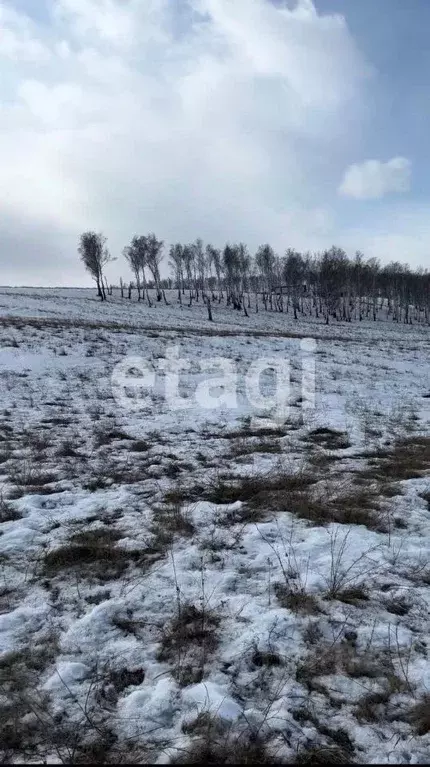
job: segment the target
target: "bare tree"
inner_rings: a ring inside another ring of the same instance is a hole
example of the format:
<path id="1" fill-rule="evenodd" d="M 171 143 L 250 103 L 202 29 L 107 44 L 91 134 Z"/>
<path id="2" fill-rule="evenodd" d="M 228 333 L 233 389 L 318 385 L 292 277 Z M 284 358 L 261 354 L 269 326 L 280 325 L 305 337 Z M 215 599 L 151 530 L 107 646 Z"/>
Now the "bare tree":
<path id="1" fill-rule="evenodd" d="M 169 265 L 173 272 L 178 292 L 178 300 L 181 305 L 182 303 L 182 295 L 184 292 L 184 262 L 183 255 L 184 247 L 179 243 L 170 246 L 169 257 Z"/>
<path id="2" fill-rule="evenodd" d="M 152 274 L 154 274 L 153 269 L 156 269 L 157 280 L 155 280 L 158 293 L 161 300 L 160 278 L 158 268 L 158 264 L 154 264 L 153 257 L 154 250 L 153 241 L 154 235 L 144 236 L 139 236 L 135 235 L 132 240 L 131 245 L 124 249 L 124 254 L 136 278 L 136 285 L 138 292 L 138 300 L 146 297 L 149 306 L 153 306 L 149 295 L 148 286 L 145 273 L 145 268 L 149 268 Z"/>
<path id="3" fill-rule="evenodd" d="M 199 237 L 193 245 L 194 253 L 195 275 L 196 296 L 198 300 L 199 290 L 203 293 L 204 289 L 206 273 L 206 262 L 205 251 L 203 246 L 203 242 Z"/>
<path id="4" fill-rule="evenodd" d="M 394 262 L 382 267 L 376 259 L 366 259 L 359 251 L 351 260 L 341 248 L 335 246 L 321 253 L 301 253 L 289 248 L 283 258 L 277 256 L 270 245 L 265 244 L 258 249 L 255 258 L 251 258 L 245 243 L 227 244 L 222 251 L 209 244 L 205 247 L 200 239 L 185 245 L 178 243 L 170 245 L 169 261 L 172 277 L 161 280 L 160 272 L 164 243 L 156 238 L 153 233 L 146 236 L 135 236 L 123 252 L 136 280 L 128 288 L 128 298 L 136 284 L 139 301 L 146 298 L 152 306 L 148 288 L 155 286 L 158 301 L 167 301 L 165 290 L 175 288 L 178 292 L 178 302 L 182 303 L 185 290 L 189 289 L 189 306 L 201 294 L 208 311 L 208 319 L 212 320 L 212 307 L 215 301 L 222 302 L 224 290 L 227 297 L 227 305 L 248 315 L 251 291 L 255 294 L 255 311 L 259 309 L 258 303 L 260 295 L 265 307 L 281 312 L 292 307 L 295 320 L 299 314 L 325 318 L 326 324 L 332 316 L 338 321 L 350 322 L 354 319 L 391 320 L 408 324 L 419 323 L 430 323 L 430 273 L 422 269 L 413 270 L 406 264 Z M 106 278 L 104 268 L 111 259 L 104 235 L 89 231 L 81 235 L 78 248 L 82 261 L 96 283 L 99 297 L 103 302 L 113 291 Z M 127 285 L 120 279 L 121 298 L 125 296 Z M 148 284 L 146 272 L 149 268 L 152 279 Z"/>
<path id="5" fill-rule="evenodd" d="M 263 302 L 267 311 L 267 293 L 269 293 L 271 305 L 272 303 L 272 292 L 274 284 L 274 280 L 275 254 L 272 247 L 268 244 L 266 244 L 259 247 L 255 257 L 255 261 L 260 271 L 263 282 Z"/>
<path id="6" fill-rule="evenodd" d="M 303 290 L 304 276 L 304 262 L 300 253 L 290 248 L 287 251 L 283 266 L 283 277 L 285 282 L 288 295 L 291 299 L 294 313 L 294 319 L 297 320 L 297 311 L 299 308 L 299 298 Z"/>
<path id="7" fill-rule="evenodd" d="M 209 244 L 206 247 L 206 257 L 208 265 L 210 272 L 214 268 L 218 293 L 218 300 L 221 301 L 222 297 L 222 272 L 221 251 Z"/>
<path id="8" fill-rule="evenodd" d="M 153 277 L 157 295 L 157 301 L 161 301 L 163 295 L 161 290 L 160 281 L 161 283 L 159 268 L 163 255 L 164 241 L 157 240 L 156 235 L 152 233 L 144 238 L 146 247 L 146 263 Z"/>
<path id="9" fill-rule="evenodd" d="M 78 251 L 83 262 L 87 270 L 96 283 L 97 287 L 98 295 L 102 301 L 106 299 L 106 291 L 104 283 L 104 268 L 106 264 L 113 260 L 106 246 L 107 238 L 101 233 L 96 233 L 92 231 L 87 231 L 81 235 L 78 247 Z"/>
<path id="10" fill-rule="evenodd" d="M 195 256 L 195 251 L 193 245 L 188 244 L 183 247 L 183 255 L 182 255 L 186 277 L 187 283 L 187 287 L 189 291 L 189 306 L 191 306 L 194 295 L 193 288 L 193 276 Z"/>
<path id="11" fill-rule="evenodd" d="M 144 268 L 141 249 L 139 246 L 139 237 L 134 237 L 130 246 L 126 246 L 123 250 L 123 254 L 127 261 L 135 277 L 136 286 L 138 294 L 138 301 L 141 301 L 141 295 L 140 276 L 141 268 Z"/>
<path id="12" fill-rule="evenodd" d="M 224 249 L 223 254 L 223 262 L 225 273 L 227 297 L 227 305 L 232 304 L 234 309 L 241 310 L 242 306 L 241 295 L 241 247 L 235 244 L 231 245 L 227 244 Z"/>
<path id="13" fill-rule="evenodd" d="M 251 264 L 251 258 L 247 246 L 241 242 L 238 246 L 237 252 L 238 268 L 240 283 L 239 290 L 240 300 L 242 304 L 245 316 L 249 316 L 248 315 L 244 293 L 248 291 L 248 308 L 250 307 L 249 288 L 249 280 Z"/>
<path id="14" fill-rule="evenodd" d="M 348 261 L 345 251 L 333 245 L 332 248 L 324 252 L 321 257 L 319 275 L 320 290 L 324 302 L 326 323 L 329 324 L 330 315 L 338 318 L 337 312 L 340 308 L 346 285 L 346 281 L 348 265 Z"/>

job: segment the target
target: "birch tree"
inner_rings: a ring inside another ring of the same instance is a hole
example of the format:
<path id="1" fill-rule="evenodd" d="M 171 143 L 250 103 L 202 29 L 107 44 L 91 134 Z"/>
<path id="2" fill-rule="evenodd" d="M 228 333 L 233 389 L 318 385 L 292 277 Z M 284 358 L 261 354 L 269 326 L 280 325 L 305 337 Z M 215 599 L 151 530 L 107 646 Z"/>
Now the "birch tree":
<path id="1" fill-rule="evenodd" d="M 97 287 L 98 295 L 102 301 L 106 300 L 106 291 L 104 283 L 104 268 L 109 262 L 113 260 L 106 246 L 107 238 L 101 233 L 96 233 L 92 231 L 87 231 L 81 235 L 78 247 L 78 251 L 86 269 L 96 283 Z"/>

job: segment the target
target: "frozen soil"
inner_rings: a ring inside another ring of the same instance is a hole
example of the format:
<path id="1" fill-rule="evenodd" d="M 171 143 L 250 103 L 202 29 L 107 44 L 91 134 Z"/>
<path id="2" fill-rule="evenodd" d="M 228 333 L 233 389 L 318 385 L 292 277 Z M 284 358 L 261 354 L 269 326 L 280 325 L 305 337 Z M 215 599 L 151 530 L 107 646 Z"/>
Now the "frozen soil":
<path id="1" fill-rule="evenodd" d="M 284 762 L 419 763 L 430 761 L 430 429 L 429 328 L 381 322 L 323 324 L 262 311 L 249 317 L 215 306 L 213 324 L 201 304 L 179 307 L 172 292 L 168 306 L 148 306 L 114 296 L 103 306 L 86 290 L 0 289 L 0 745 L 2 761 L 210 763 Z M 255 411 L 247 400 L 244 376 L 252 363 L 261 358 L 291 360 L 290 406 L 283 421 L 274 423 L 268 410 Z M 125 408 L 116 397 L 111 374 L 126 357 L 142 358 L 156 375 L 156 383 L 141 405 Z M 237 377 L 236 406 L 211 409 L 193 395 L 220 356 L 231 361 Z M 163 394 L 162 359 L 174 345 L 188 364 L 181 376 L 181 408 L 170 408 Z M 316 408 L 303 407 L 301 338 L 315 338 Z"/>

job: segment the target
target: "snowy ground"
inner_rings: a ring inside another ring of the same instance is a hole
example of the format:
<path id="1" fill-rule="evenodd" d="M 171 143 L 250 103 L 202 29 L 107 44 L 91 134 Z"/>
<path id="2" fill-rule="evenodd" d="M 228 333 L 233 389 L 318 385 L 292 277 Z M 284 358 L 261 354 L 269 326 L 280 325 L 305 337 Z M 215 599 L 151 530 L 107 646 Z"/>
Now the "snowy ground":
<path id="1" fill-rule="evenodd" d="M 430 563 L 430 336 L 428 328 L 379 323 L 324 324 L 261 311 L 248 317 L 215 305 L 213 324 L 202 305 L 178 307 L 172 293 L 168 305 L 149 307 L 115 297 L 102 306 L 88 290 L 0 289 L 0 489 L 0 521 L 0 744 L 5 759 L 60 762 L 185 761 L 344 761 L 363 763 L 417 763 L 430 761 Z M 245 379 L 251 365 L 262 358 L 291 361 L 291 405 L 283 422 L 275 425 L 267 408 L 254 409 L 246 396 Z M 237 406 L 212 409 L 199 405 L 193 393 L 209 376 L 203 367 L 219 357 L 229 360 L 237 375 Z M 139 408 L 123 407 L 116 397 L 111 375 L 127 357 L 141 358 L 155 376 L 155 385 Z M 171 408 L 165 398 L 160 363 L 175 345 L 189 365 L 181 377 L 182 408 Z M 315 338 L 315 408 L 303 408 L 303 357 L 301 338 Z"/>

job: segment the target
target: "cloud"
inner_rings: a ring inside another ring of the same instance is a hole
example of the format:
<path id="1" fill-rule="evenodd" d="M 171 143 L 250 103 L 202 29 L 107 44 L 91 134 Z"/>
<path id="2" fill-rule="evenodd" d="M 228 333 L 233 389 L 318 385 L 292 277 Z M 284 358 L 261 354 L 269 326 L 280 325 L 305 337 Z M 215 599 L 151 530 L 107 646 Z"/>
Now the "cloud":
<path id="1" fill-rule="evenodd" d="M 360 200 L 373 199 L 380 199 L 391 193 L 404 193 L 410 191 L 411 177 L 411 162 L 405 157 L 396 157 L 384 163 L 378 160 L 369 160 L 362 163 L 350 165 L 346 170 L 343 180 L 339 188 L 339 194 Z"/>
<path id="2" fill-rule="evenodd" d="M 30 19 L 24 15 L 19 13 L 6 3 L 1 3 L 0 9 L 1 50 L 0 57 L 5 61 L 19 61 L 27 63 L 36 63 L 46 61 L 49 57 L 49 53 L 41 41 L 34 36 Z"/>
<path id="3" fill-rule="evenodd" d="M 199 236 L 216 244 L 241 237 L 253 247 L 269 239 L 275 247 L 319 248 L 332 231 L 332 214 L 326 188 L 336 189 L 336 173 L 344 163 L 344 136 L 359 135 L 362 106 L 372 71 L 357 48 L 341 15 L 320 15 L 310 0 L 276 6 L 269 0 L 57 0 L 50 5 L 50 17 L 39 24 L 0 0 L 0 17 L 8 43 L 0 52 L 2 71 L 0 118 L 0 185 L 9 192 L 0 212 L 0 266 L 16 261 L 16 281 L 38 281 L 52 269 L 52 279 L 58 282 L 58 254 L 67 254 L 67 279 L 81 284 L 86 278 L 75 252 L 68 251 L 83 230 L 89 227 L 104 231 L 115 256 L 134 233 L 154 231 L 166 241 L 189 240 Z M 121 258 L 111 268 L 112 279 L 124 274 L 126 267 Z M 76 272 L 71 277 L 72 258 L 76 258 Z"/>

